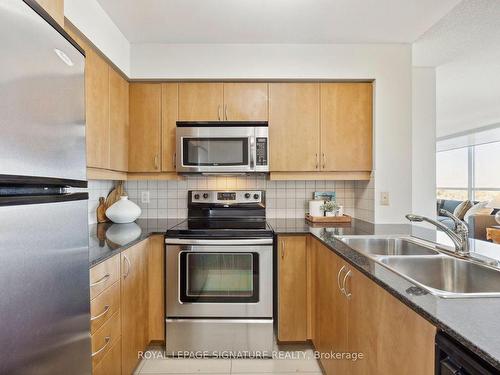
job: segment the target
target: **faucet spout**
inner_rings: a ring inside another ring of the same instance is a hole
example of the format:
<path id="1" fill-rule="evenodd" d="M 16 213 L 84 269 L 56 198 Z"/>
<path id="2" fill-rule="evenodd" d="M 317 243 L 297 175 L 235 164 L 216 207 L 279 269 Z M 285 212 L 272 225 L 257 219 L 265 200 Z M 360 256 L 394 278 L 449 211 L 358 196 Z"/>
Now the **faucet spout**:
<path id="1" fill-rule="evenodd" d="M 448 217 L 452 219 L 455 225 L 454 231 L 443 224 L 427 217 L 413 214 L 407 214 L 406 217 L 409 221 L 414 222 L 426 222 L 431 224 L 442 230 L 442 231 L 448 235 L 453 242 L 455 247 L 455 252 L 460 256 L 469 256 L 470 254 L 468 238 L 468 228 L 466 224 L 461 220 L 454 215 L 445 210 L 440 210 L 440 214 Z"/>

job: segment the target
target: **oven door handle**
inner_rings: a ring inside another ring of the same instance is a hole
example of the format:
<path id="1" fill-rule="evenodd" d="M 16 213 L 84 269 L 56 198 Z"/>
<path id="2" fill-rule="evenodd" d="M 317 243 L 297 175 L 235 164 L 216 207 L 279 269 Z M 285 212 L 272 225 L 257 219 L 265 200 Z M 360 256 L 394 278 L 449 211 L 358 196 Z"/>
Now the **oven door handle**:
<path id="1" fill-rule="evenodd" d="M 234 239 L 220 240 L 198 239 L 188 239 L 170 238 L 166 238 L 164 242 L 168 245 L 273 245 L 273 238 L 245 239 Z"/>

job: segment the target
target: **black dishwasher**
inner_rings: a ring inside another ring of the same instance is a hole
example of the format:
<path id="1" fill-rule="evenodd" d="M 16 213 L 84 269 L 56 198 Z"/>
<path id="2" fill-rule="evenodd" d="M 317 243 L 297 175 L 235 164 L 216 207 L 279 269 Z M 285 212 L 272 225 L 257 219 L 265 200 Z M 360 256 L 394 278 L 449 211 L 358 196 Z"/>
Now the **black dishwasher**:
<path id="1" fill-rule="evenodd" d="M 435 343 L 436 351 L 436 356 L 435 375 L 477 375 L 500 374 L 500 371 L 495 369 L 476 355 L 442 332 L 437 332 Z"/>

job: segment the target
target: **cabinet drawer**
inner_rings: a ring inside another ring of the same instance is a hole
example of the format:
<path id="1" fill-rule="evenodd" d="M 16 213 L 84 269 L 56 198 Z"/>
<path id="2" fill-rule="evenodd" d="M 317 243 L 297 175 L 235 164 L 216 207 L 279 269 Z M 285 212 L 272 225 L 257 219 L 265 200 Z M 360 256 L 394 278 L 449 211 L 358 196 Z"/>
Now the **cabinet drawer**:
<path id="1" fill-rule="evenodd" d="M 101 263 L 90 269 L 90 298 L 93 299 L 102 292 L 117 281 L 120 277 L 120 259 L 119 254 Z"/>
<path id="2" fill-rule="evenodd" d="M 104 357 L 118 340 L 121 334 L 121 326 L 120 313 L 118 310 L 110 319 L 103 324 L 101 328 L 94 333 L 91 337 L 92 347 L 92 361 L 93 367 L 97 365 Z"/>
<path id="3" fill-rule="evenodd" d="M 92 334 L 98 330 L 113 314 L 119 310 L 120 306 L 120 282 L 115 282 L 111 287 L 107 289 L 91 301 L 91 332 Z"/>
<path id="4" fill-rule="evenodd" d="M 92 375 L 121 375 L 121 338 L 119 338 L 104 356 L 100 362 L 93 368 Z"/>

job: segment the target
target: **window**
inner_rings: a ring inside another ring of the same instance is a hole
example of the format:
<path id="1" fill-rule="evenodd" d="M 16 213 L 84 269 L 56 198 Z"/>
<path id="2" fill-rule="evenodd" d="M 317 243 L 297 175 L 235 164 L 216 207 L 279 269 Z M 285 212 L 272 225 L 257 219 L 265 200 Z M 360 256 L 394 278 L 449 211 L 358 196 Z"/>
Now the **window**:
<path id="1" fill-rule="evenodd" d="M 474 146 L 473 145 L 474 176 L 473 195 L 473 199 L 481 201 L 488 200 L 492 200 L 496 195 L 500 193 L 500 172 L 497 168 L 500 157 L 500 142 L 496 142 L 492 143 Z"/>
<path id="2" fill-rule="evenodd" d="M 436 159 L 436 167 L 437 195 L 438 199 L 444 199 L 486 201 L 491 200 L 498 194 L 500 194 L 500 173 L 495 168 L 500 160 L 500 142 L 493 142 L 485 144 L 468 146 L 455 149 L 437 152 Z"/>

